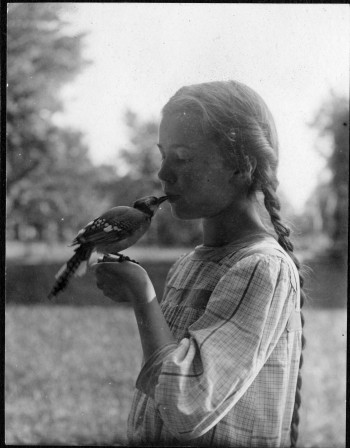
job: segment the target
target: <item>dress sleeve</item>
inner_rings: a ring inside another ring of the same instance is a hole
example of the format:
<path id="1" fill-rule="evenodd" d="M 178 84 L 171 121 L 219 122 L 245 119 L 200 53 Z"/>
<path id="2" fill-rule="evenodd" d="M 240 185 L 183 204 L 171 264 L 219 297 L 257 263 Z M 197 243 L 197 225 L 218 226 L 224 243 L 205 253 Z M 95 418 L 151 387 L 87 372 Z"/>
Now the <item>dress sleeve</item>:
<path id="1" fill-rule="evenodd" d="M 288 319 L 295 305 L 296 294 L 292 293 L 291 273 L 288 264 L 280 257 L 268 255 L 254 254 L 235 264 L 220 280 L 211 295 L 204 314 L 189 327 L 189 337 L 181 340 L 179 345 L 168 350 L 157 373 L 158 380 L 155 384 L 154 395 L 155 403 L 166 427 L 176 438 L 186 440 L 199 437 L 205 433 L 224 417 L 246 391 L 272 352 L 287 324 Z"/>

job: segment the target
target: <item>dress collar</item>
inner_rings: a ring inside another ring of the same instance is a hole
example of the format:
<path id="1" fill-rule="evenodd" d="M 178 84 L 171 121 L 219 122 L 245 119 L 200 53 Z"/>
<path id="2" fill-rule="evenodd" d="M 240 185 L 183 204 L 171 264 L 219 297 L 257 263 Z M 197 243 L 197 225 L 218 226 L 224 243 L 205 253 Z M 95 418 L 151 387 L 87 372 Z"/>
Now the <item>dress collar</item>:
<path id="1" fill-rule="evenodd" d="M 263 233 L 255 234 L 247 236 L 241 239 L 231 243 L 226 244 L 222 246 L 215 247 L 202 245 L 196 246 L 194 250 L 191 254 L 191 260 L 198 260 L 217 261 L 221 259 L 227 255 L 235 253 L 242 249 L 249 247 L 255 243 L 260 242 L 264 240 L 269 241 L 277 241 L 270 233 L 265 232 Z"/>

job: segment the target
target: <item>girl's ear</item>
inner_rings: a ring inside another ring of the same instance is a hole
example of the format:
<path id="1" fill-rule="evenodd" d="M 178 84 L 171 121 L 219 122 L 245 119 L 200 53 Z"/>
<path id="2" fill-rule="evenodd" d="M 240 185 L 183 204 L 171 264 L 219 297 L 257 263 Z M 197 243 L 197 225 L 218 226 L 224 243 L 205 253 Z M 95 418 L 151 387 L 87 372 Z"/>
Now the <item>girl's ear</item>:
<path id="1" fill-rule="evenodd" d="M 253 175 L 255 171 L 257 164 L 256 158 L 254 157 L 246 157 L 246 166 L 243 168 L 237 167 L 233 169 L 233 176 L 234 180 L 238 181 L 238 178 L 245 183 L 251 184 Z"/>
<path id="2" fill-rule="evenodd" d="M 254 173 L 257 165 L 257 161 L 255 157 L 252 156 L 250 157 L 249 158 L 251 168 L 250 171 L 251 177 Z"/>

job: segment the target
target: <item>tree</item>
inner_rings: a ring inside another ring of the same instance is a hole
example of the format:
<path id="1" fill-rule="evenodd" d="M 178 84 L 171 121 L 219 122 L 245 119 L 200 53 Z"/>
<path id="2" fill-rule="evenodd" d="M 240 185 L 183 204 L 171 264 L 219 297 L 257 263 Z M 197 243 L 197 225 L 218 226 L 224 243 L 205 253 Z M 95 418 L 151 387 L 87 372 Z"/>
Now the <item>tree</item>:
<path id="1" fill-rule="evenodd" d="M 83 142 L 83 135 L 72 129 L 59 127 L 52 121 L 53 114 L 63 109 L 63 104 L 59 95 L 61 86 L 74 79 L 88 63 L 82 56 L 82 47 L 84 34 L 69 35 L 66 28 L 67 23 L 62 17 L 62 11 L 67 12 L 67 4 L 43 3 L 17 3 L 8 5 L 7 56 L 7 202 L 8 227 L 13 231 L 15 237 L 20 237 L 19 228 L 25 226 L 32 226 L 40 239 L 50 229 L 56 228 L 58 236 L 63 237 L 70 225 L 74 226 L 87 216 L 93 200 L 96 196 L 93 183 L 99 180 L 99 171 L 92 166 L 88 156 L 88 149 Z M 95 202 L 100 206 L 104 203 L 99 200 Z M 89 219 L 94 215 L 94 211 L 90 211 Z"/>
<path id="2" fill-rule="evenodd" d="M 103 197 L 103 186 L 105 181 L 112 176 L 112 168 L 101 167 L 97 168 L 92 165 L 88 157 L 88 147 L 82 144 L 80 132 L 69 129 L 63 129 L 56 136 L 56 141 L 52 140 L 52 145 L 56 150 L 52 158 L 45 159 L 46 163 L 41 163 L 39 167 L 23 180 L 15 185 L 12 190 L 13 194 L 12 209 L 8 216 L 8 228 L 12 230 L 12 237 L 20 240 L 25 239 L 28 232 L 35 232 L 34 237 L 40 240 L 56 240 L 64 241 L 71 240 L 74 234 L 97 214 L 101 213 L 110 207 L 109 199 Z"/>
<path id="3" fill-rule="evenodd" d="M 57 92 L 61 86 L 75 77 L 87 62 L 82 57 L 81 51 L 83 34 L 69 36 L 64 34 L 66 23 L 60 17 L 60 4 L 48 3 L 20 3 L 9 4 L 7 36 L 7 171 L 7 186 L 10 190 L 13 185 L 23 179 L 40 165 L 45 157 L 49 156 L 50 148 L 47 144 L 47 137 L 58 131 L 51 121 L 51 116 L 63 107 Z"/>
<path id="4" fill-rule="evenodd" d="M 145 180 L 157 190 L 160 186 L 159 180 L 157 176 L 157 172 L 159 168 L 160 156 L 156 144 L 158 137 L 158 123 L 151 120 L 141 121 L 135 112 L 127 110 L 125 114 L 125 120 L 126 124 L 129 129 L 130 140 L 127 148 L 120 149 L 120 157 L 129 169 L 129 174 L 132 178 L 137 180 L 141 179 Z"/>
<path id="5" fill-rule="evenodd" d="M 331 92 L 329 99 L 324 102 L 311 125 L 317 129 L 321 138 L 327 137 L 329 144 L 322 147 L 320 151 L 327 160 L 327 165 L 330 175 L 330 179 L 319 191 L 323 193 L 319 195 L 319 206 L 324 223 L 324 229 L 329 235 L 333 243 L 334 251 L 345 256 L 347 252 L 348 218 L 348 190 L 349 168 L 349 106 L 348 99 Z M 328 195 L 325 195 L 325 188 L 328 188 Z"/>

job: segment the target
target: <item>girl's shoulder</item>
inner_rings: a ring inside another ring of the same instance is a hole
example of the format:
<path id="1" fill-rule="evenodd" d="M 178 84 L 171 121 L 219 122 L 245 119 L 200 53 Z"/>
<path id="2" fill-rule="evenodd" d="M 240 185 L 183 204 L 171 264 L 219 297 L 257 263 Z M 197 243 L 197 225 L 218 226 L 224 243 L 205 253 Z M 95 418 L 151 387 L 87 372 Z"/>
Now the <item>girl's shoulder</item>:
<path id="1" fill-rule="evenodd" d="M 239 263 L 255 265 L 261 260 L 265 260 L 273 268 L 279 268 L 282 263 L 286 267 L 285 271 L 288 271 L 288 275 L 295 290 L 298 290 L 299 278 L 299 274 L 296 266 L 289 254 L 282 248 L 276 240 L 271 238 L 253 244 L 233 254 L 231 258 L 231 267 L 234 268 Z"/>
<path id="2" fill-rule="evenodd" d="M 248 245 L 233 253 L 228 257 L 233 259 L 235 263 L 243 259 L 253 255 L 266 256 L 271 256 L 276 257 L 282 259 L 287 259 L 288 255 L 287 253 L 279 244 L 274 238 L 267 238 Z"/>
<path id="3" fill-rule="evenodd" d="M 209 263 L 212 269 L 215 269 L 215 264 L 218 268 L 223 267 L 230 268 L 243 259 L 255 255 L 259 258 L 265 258 L 266 256 L 270 256 L 287 259 L 287 254 L 273 237 L 267 237 L 269 238 L 260 239 L 255 241 L 242 244 L 229 244 L 225 246 L 216 248 L 212 247 L 198 246 L 193 250 L 187 253 L 182 254 L 174 263 L 171 267 L 170 272 L 174 272 L 196 264 L 205 265 Z"/>
<path id="4" fill-rule="evenodd" d="M 283 274 L 289 277 L 295 290 L 297 289 L 299 274 L 293 261 L 286 252 L 273 237 L 267 237 L 239 245 L 228 245 L 224 247 L 216 248 L 210 248 L 199 246 L 192 251 L 181 255 L 172 266 L 169 271 L 167 278 L 167 283 L 176 284 L 193 283 L 194 279 L 198 282 L 216 283 L 221 278 L 234 272 L 242 270 L 247 275 L 258 264 L 265 266 L 265 276 L 274 275 L 275 272 L 280 271 L 281 265 L 284 265 Z"/>

